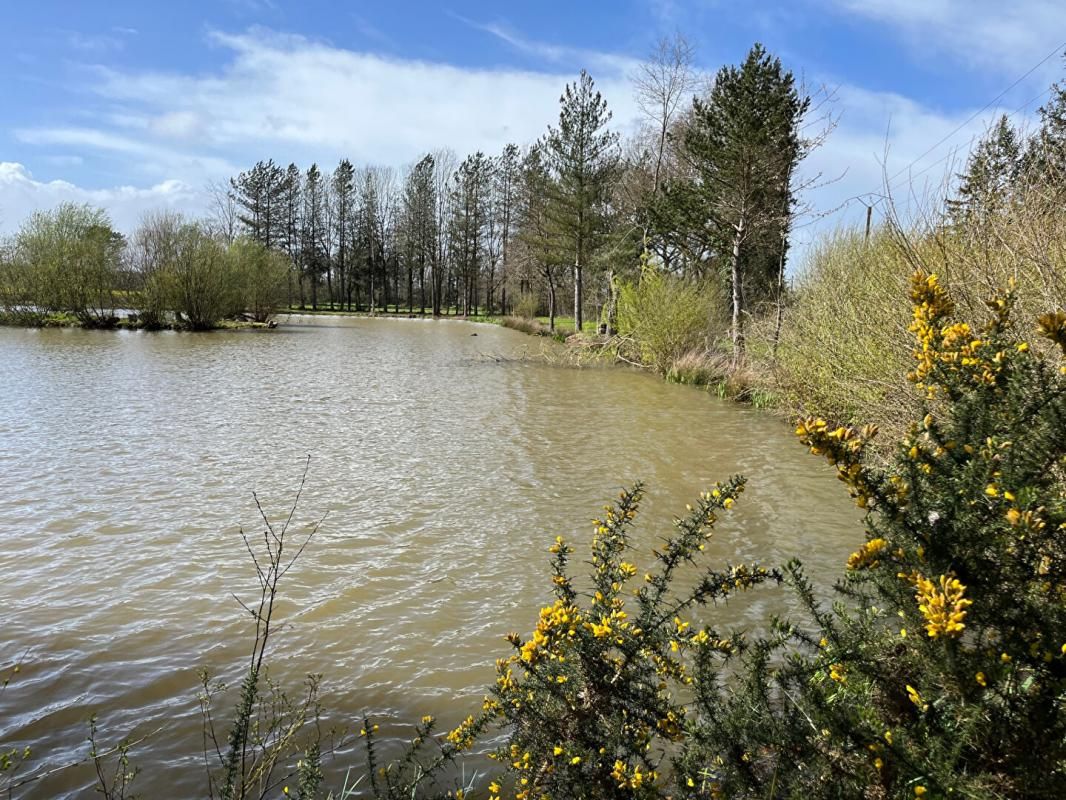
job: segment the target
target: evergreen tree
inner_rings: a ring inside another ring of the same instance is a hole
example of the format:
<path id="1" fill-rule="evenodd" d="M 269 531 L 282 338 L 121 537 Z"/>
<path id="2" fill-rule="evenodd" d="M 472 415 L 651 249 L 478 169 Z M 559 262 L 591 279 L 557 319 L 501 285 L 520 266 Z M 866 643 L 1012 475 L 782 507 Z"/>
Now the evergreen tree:
<path id="1" fill-rule="evenodd" d="M 280 244 L 288 257 L 289 263 L 288 296 L 288 305 L 293 305 L 293 278 L 295 277 L 299 287 L 301 309 L 304 304 L 303 283 L 300 277 L 301 262 L 300 251 L 301 239 L 302 175 L 295 163 L 289 163 L 284 175 L 281 204 L 282 210 L 282 236 Z"/>
<path id="2" fill-rule="evenodd" d="M 402 226 L 403 245 L 408 273 L 408 310 L 413 312 L 414 298 L 414 276 L 417 272 L 421 314 L 426 312 L 426 273 L 433 260 L 436 221 L 435 214 L 434 157 L 428 153 L 411 170 L 406 179 L 403 193 Z"/>
<path id="3" fill-rule="evenodd" d="M 450 234 L 452 241 L 452 249 L 463 291 L 462 304 L 464 314 L 477 313 L 480 293 L 480 274 L 486 251 L 486 230 L 488 215 L 488 204 L 492 175 L 492 162 L 480 151 L 464 159 L 454 176 L 452 194 L 452 214 L 450 222 Z"/>
<path id="4" fill-rule="evenodd" d="M 283 201 L 286 189 L 285 172 L 271 160 L 258 162 L 249 170 L 241 173 L 230 181 L 234 199 L 238 205 L 238 219 L 250 237 L 269 247 L 279 246 L 284 232 Z"/>
<path id="5" fill-rule="evenodd" d="M 324 205 L 324 187 L 321 173 L 316 164 L 312 164 L 305 175 L 303 191 L 303 217 L 301 255 L 304 274 L 310 284 L 312 309 L 317 309 L 317 287 L 325 267 L 325 254 L 323 250 L 322 240 L 325 228 L 323 219 Z"/>
<path id="6" fill-rule="evenodd" d="M 1016 131 L 1009 121 L 1007 115 L 1002 115 L 996 124 L 976 146 L 968 159 L 966 171 L 958 176 L 961 181 L 955 198 L 948 201 L 948 207 L 951 217 L 958 222 L 978 216 L 982 216 L 999 208 L 1017 183 L 1022 169 L 1022 148 Z"/>
<path id="7" fill-rule="evenodd" d="M 1051 100 L 1039 110 L 1040 127 L 1030 143 L 1027 155 L 1028 169 L 1031 178 L 1045 184 L 1066 184 L 1066 87 L 1054 83 L 1051 90 L 1052 94 Z"/>
<path id="8" fill-rule="evenodd" d="M 520 169 L 517 211 L 516 259 L 522 266 L 524 275 L 519 284 L 520 294 L 531 294 L 533 290 L 533 276 L 543 280 L 548 296 L 549 328 L 554 332 L 557 309 L 557 293 L 561 280 L 566 255 L 560 248 L 557 229 L 550 207 L 549 188 L 553 183 L 542 146 L 533 146 L 521 161 Z"/>
<path id="9" fill-rule="evenodd" d="M 352 235 L 352 222 L 354 215 L 355 192 L 354 179 L 355 173 L 354 168 L 348 159 L 342 159 L 333 174 L 333 195 L 334 211 L 333 215 L 334 237 L 336 244 L 336 263 L 338 275 L 338 291 L 341 302 L 347 301 L 348 309 L 351 310 L 351 288 L 350 262 L 352 251 L 351 243 Z"/>
<path id="10" fill-rule="evenodd" d="M 610 183 L 616 172 L 620 158 L 617 134 L 606 129 L 612 116 L 602 95 L 595 90 L 593 79 L 583 70 L 576 84 L 568 84 L 560 100 L 561 107 L 558 127 L 550 127 L 544 139 L 543 153 L 555 179 L 551 187 L 552 213 L 560 236 L 564 238 L 571 250 L 573 267 L 575 324 L 579 333 L 583 326 L 584 271 L 590 256 L 598 244 L 604 228 L 604 207 Z"/>
<path id="11" fill-rule="evenodd" d="M 759 44 L 754 45 L 742 65 L 721 68 L 706 99 L 694 99 L 692 119 L 683 136 L 682 151 L 693 172 L 692 180 L 674 186 L 673 200 L 690 227 L 702 233 L 707 243 L 723 257 L 728 266 L 731 291 L 733 356 L 736 363 L 743 359 L 746 292 L 752 296 L 772 283 L 787 235 L 793 204 L 791 182 L 796 166 L 807 150 L 800 134 L 800 123 L 809 106 L 809 98 L 801 95 L 791 74 Z"/>

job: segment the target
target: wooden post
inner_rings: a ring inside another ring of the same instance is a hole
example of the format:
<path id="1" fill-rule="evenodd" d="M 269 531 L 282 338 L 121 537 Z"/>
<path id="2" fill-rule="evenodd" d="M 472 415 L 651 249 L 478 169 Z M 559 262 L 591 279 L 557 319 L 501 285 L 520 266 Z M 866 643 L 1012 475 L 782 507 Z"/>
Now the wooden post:
<path id="1" fill-rule="evenodd" d="M 868 242 L 870 237 L 873 206 L 867 206 L 866 220 L 865 231 L 865 241 Z"/>

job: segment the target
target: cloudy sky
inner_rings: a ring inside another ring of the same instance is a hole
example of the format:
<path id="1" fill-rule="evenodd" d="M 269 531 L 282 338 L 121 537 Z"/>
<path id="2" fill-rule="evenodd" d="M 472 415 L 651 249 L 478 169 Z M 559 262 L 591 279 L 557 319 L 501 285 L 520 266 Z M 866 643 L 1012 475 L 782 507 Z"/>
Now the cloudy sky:
<path id="1" fill-rule="evenodd" d="M 506 142 L 529 143 L 557 116 L 559 92 L 584 67 L 607 98 L 619 130 L 633 130 L 638 116 L 629 77 L 660 36 L 681 32 L 696 47 L 698 67 L 708 72 L 742 59 L 754 41 L 761 41 L 810 86 L 829 88 L 837 128 L 805 168 L 831 181 L 810 193 L 809 201 L 824 213 L 805 233 L 862 220 L 865 205 L 851 197 L 883 192 L 886 179 L 900 202 L 943 180 L 997 113 L 1008 113 L 1022 125 L 1031 122 L 1051 83 L 1066 75 L 1061 53 L 1066 37 L 1066 1 L 1050 0 L 614 0 L 601 2 L 469 3 L 248 0 L 71 0 L 6 3 L 0 41 L 0 233 L 13 231 L 30 212 L 68 200 L 103 205 L 121 230 L 132 230 L 143 211 L 165 205 L 200 215 L 207 207 L 206 186 L 264 159 L 332 167 L 343 156 L 357 162 L 401 166 L 438 147 L 498 152 Z"/>

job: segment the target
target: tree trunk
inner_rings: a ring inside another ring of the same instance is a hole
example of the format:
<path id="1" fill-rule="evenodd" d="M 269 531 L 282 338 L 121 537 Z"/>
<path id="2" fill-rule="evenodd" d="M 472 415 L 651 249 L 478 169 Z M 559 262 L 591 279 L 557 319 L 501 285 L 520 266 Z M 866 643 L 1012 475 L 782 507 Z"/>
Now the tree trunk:
<path id="1" fill-rule="evenodd" d="M 733 244 L 731 258 L 732 308 L 732 316 L 731 335 L 733 347 L 733 368 L 739 367 L 743 360 L 744 356 L 743 307 L 743 298 L 741 280 L 740 261 L 742 245 L 745 234 L 745 218 L 742 214 L 734 230 Z"/>
<path id="2" fill-rule="evenodd" d="M 606 319 L 606 328 L 605 333 L 607 337 L 612 337 L 615 333 L 615 323 L 617 311 L 617 296 L 613 269 L 608 269 L 608 288 L 609 292 Z"/>
<path id="3" fill-rule="evenodd" d="M 583 298 L 582 271 L 582 266 L 578 260 L 574 266 L 574 313 L 576 332 L 581 333 L 583 326 L 583 319 L 582 302 Z"/>
<path id="4" fill-rule="evenodd" d="M 556 291 L 554 283 L 555 282 L 549 281 L 549 328 L 551 332 L 555 333 L 556 296 Z"/>
<path id="5" fill-rule="evenodd" d="M 772 359 L 776 361 L 783 319 L 783 297 L 785 282 L 785 249 L 786 239 L 783 232 L 780 252 L 778 277 L 775 327 L 772 346 Z"/>

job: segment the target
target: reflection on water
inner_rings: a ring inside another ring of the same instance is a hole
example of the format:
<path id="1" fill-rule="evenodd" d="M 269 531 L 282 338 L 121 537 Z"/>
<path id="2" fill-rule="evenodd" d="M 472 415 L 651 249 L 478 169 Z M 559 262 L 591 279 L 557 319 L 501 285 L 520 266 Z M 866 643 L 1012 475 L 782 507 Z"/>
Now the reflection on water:
<path id="1" fill-rule="evenodd" d="M 346 722 L 367 711 L 409 721 L 430 712 L 449 725 L 476 707 L 511 630 L 529 631 L 550 593 L 547 545 L 562 532 L 580 548 L 592 531 L 587 523 L 623 484 L 644 479 L 649 491 L 637 537 L 644 552 L 695 495 L 713 481 L 740 472 L 750 477 L 748 492 L 708 549 L 713 559 L 777 564 L 800 554 L 813 577 L 829 580 L 861 536 L 856 513 L 831 472 L 803 452 L 780 421 L 629 370 L 564 370 L 508 358 L 540 342 L 502 328 L 452 322 L 290 317 L 278 330 L 192 334 L 0 329 L 0 663 L 25 654 L 24 670 L 0 698 L 0 743 L 32 746 L 37 769 L 85 756 L 88 714 L 98 712 L 105 739 L 165 728 L 133 755 L 144 771 L 136 786 L 145 794 L 203 795 L 202 738 L 196 694 L 200 666 L 233 681 L 246 662 L 250 630 L 232 594 L 250 594 L 256 582 L 238 530 L 259 531 L 252 491 L 272 515 L 282 515 L 296 488 L 307 453 L 313 457 L 297 520 L 304 524 L 326 515 L 318 535 L 284 584 L 272 676 L 296 688 L 306 673 L 321 673 L 331 720 Z M 789 611 L 787 593 L 770 588 L 714 612 L 728 626 L 757 627 L 768 613 Z M 27 796 L 54 797 L 86 791 L 93 775 L 86 766 L 60 773 L 32 786 Z M 386 723 L 381 732 L 406 737 L 410 732 Z"/>

